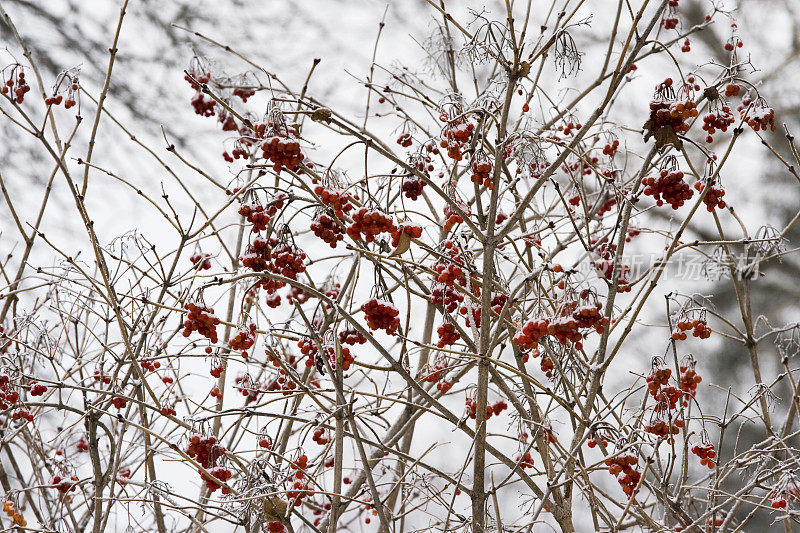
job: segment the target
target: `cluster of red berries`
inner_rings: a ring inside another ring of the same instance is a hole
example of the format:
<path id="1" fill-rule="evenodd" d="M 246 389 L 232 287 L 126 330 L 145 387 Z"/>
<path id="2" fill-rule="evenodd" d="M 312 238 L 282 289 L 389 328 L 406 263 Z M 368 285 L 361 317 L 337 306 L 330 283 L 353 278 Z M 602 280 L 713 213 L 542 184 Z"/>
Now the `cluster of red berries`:
<path id="1" fill-rule="evenodd" d="M 270 521 L 267 525 L 267 530 L 266 528 L 267 533 L 283 533 L 286 531 L 284 525 L 279 521 Z"/>
<path id="2" fill-rule="evenodd" d="M 440 349 L 454 344 L 460 339 L 460 334 L 452 323 L 447 322 L 437 327 L 437 333 L 439 337 L 437 345 Z"/>
<path id="3" fill-rule="evenodd" d="M 353 329 L 347 329 L 339 332 L 339 340 L 340 344 L 345 344 L 353 346 L 357 344 L 364 344 L 367 342 L 367 338 L 357 330 Z"/>
<path id="4" fill-rule="evenodd" d="M 701 465 L 707 466 L 711 469 L 715 468 L 715 463 L 713 460 L 716 456 L 715 448 L 713 444 L 709 442 L 703 442 L 695 444 L 690 451 L 699 457 Z"/>
<path id="5" fill-rule="evenodd" d="M 564 124 L 560 124 L 556 129 L 564 135 L 564 136 L 568 136 L 572 134 L 573 130 L 578 131 L 582 129 L 582 124 L 571 120 Z"/>
<path id="6" fill-rule="evenodd" d="M 753 100 L 744 97 L 738 109 L 741 114 L 746 115 L 743 120 L 755 131 L 775 131 L 775 113 L 773 109 L 763 104 L 754 106 L 752 109 L 748 109 Z"/>
<path id="7" fill-rule="evenodd" d="M 12 521 L 14 525 L 21 527 L 26 527 L 27 523 L 22 514 L 15 507 L 14 503 L 10 501 L 4 501 L 3 506 L 3 510 Z"/>
<path id="8" fill-rule="evenodd" d="M 674 170 L 662 169 L 657 177 L 647 177 L 642 179 L 642 184 L 645 185 L 644 194 L 648 196 L 652 196 L 659 207 L 666 202 L 675 210 L 684 205 L 685 201 L 689 200 L 694 194 L 691 188 L 684 180 L 684 173 L 678 170 Z"/>
<path id="9" fill-rule="evenodd" d="M 449 204 L 444 206 L 443 210 L 445 219 L 443 226 L 444 231 L 448 232 L 455 226 L 462 223 L 464 221 L 460 214 L 453 210 Z M 470 215 L 470 211 L 466 205 L 458 201 L 460 207 L 465 214 Z"/>
<path id="10" fill-rule="evenodd" d="M 646 378 L 646 381 L 648 389 L 653 398 L 658 399 L 662 387 L 668 386 L 672 371 L 670 368 L 661 368 L 655 367 Z"/>
<path id="11" fill-rule="evenodd" d="M 30 91 L 30 87 L 27 83 L 24 72 L 20 69 L 15 78 L 13 72 L 11 76 L 0 89 L 3 94 L 13 93 L 13 98 L 16 103 L 19 104 L 23 103 L 25 94 Z"/>
<path id="12" fill-rule="evenodd" d="M 680 388 L 685 393 L 684 400 L 684 406 L 688 406 L 689 400 L 689 396 L 695 397 L 698 384 L 702 381 L 702 377 L 696 373 L 693 362 L 682 366 L 680 366 Z"/>
<path id="13" fill-rule="evenodd" d="M 523 352 L 536 348 L 541 338 L 549 334 L 549 320 L 546 318 L 531 319 L 524 325 L 514 337 L 513 340 Z"/>
<path id="14" fill-rule="evenodd" d="M 240 257 L 243 266 L 257 272 L 261 272 L 270 268 L 271 256 L 272 248 L 277 245 L 279 241 L 275 237 L 270 237 L 268 241 L 260 237 L 255 237 L 245 250 L 245 254 Z M 262 287 L 270 293 L 283 286 L 283 282 L 277 281 L 269 281 L 268 286 Z"/>
<path id="15" fill-rule="evenodd" d="M 611 142 L 606 144 L 603 149 L 603 154 L 613 158 L 618 150 L 620 143 L 618 139 L 615 139 Z"/>
<path id="16" fill-rule="evenodd" d="M 379 300 L 376 298 L 371 298 L 360 307 L 364 313 L 369 327 L 373 330 L 384 329 L 386 333 L 391 335 L 395 333 L 400 325 L 399 310 L 390 302 L 383 300 Z"/>
<path id="17" fill-rule="evenodd" d="M 701 318 L 692 320 L 686 319 L 678 321 L 677 325 L 677 329 L 672 335 L 672 340 L 686 340 L 687 336 L 686 331 L 691 330 L 694 337 L 697 337 L 701 339 L 708 339 L 713 331 L 707 326 L 707 322 Z"/>
<path id="18" fill-rule="evenodd" d="M 217 439 L 213 436 L 206 436 L 194 435 L 189 438 L 189 443 L 185 451 L 187 455 L 197 461 L 203 468 L 208 469 L 214 467 L 218 459 L 225 454 L 225 448 L 217 444 Z"/>
<path id="19" fill-rule="evenodd" d="M 68 479 L 59 475 L 55 475 L 51 481 L 52 488 L 56 489 L 63 496 L 69 492 L 73 492 L 77 489 L 77 485 L 78 477 L 74 475 Z"/>
<path id="20" fill-rule="evenodd" d="M 325 445 L 332 440 L 329 432 L 320 427 L 319 427 L 314 430 L 312 437 L 312 440 L 316 443 L 320 445 Z"/>
<path id="21" fill-rule="evenodd" d="M 26 409 L 17 409 L 12 415 L 12 420 L 15 421 L 22 419 L 26 420 L 29 422 L 33 422 L 34 418 L 31 412 Z"/>
<path id="22" fill-rule="evenodd" d="M 209 471 L 212 477 L 208 476 L 204 472 L 200 471 L 201 477 L 209 491 L 213 493 L 221 487 L 218 481 L 225 483 L 232 477 L 232 472 L 227 468 L 220 466 Z M 222 494 L 230 494 L 230 490 L 222 486 Z"/>
<path id="23" fill-rule="evenodd" d="M 491 175 L 492 169 L 492 163 L 489 161 L 475 161 L 472 165 L 472 172 L 471 181 L 479 186 L 484 185 L 490 190 L 493 188 L 493 184 Z"/>
<path id="24" fill-rule="evenodd" d="M 439 358 L 432 367 L 426 366 L 421 375 L 420 379 L 424 382 L 433 383 L 437 383 L 437 389 L 444 393 L 445 392 L 449 391 L 453 384 L 444 380 L 448 368 L 448 364 L 446 358 Z"/>
<path id="25" fill-rule="evenodd" d="M 725 51 L 732 51 L 736 48 L 743 48 L 743 43 L 738 37 L 733 37 L 728 40 L 724 46 Z"/>
<path id="26" fill-rule="evenodd" d="M 729 98 L 738 96 L 740 93 L 741 87 L 734 83 L 728 83 L 725 87 L 725 96 Z"/>
<path id="27" fill-rule="evenodd" d="M 493 416 L 501 414 L 508 406 L 506 402 L 502 400 L 500 400 L 494 404 L 486 406 L 486 418 L 487 420 Z M 473 420 L 477 418 L 477 402 L 475 398 L 468 397 L 465 402 L 468 416 Z"/>
<path id="28" fill-rule="evenodd" d="M 670 128 L 677 134 L 685 133 L 689 129 L 689 125 L 686 121 L 699 115 L 695 101 L 688 99 L 681 101 L 677 101 L 669 97 L 672 92 L 673 79 L 668 78 L 656 87 L 658 96 L 649 103 L 650 115 L 645 127 L 652 135 L 656 134 L 661 128 L 666 127 Z"/>
<path id="29" fill-rule="evenodd" d="M 239 328 L 235 335 L 229 341 L 229 345 L 232 350 L 242 351 L 241 352 L 242 357 L 246 359 L 248 356 L 248 350 L 255 344 L 256 325 L 252 323 L 247 327 L 243 327 Z"/>
<path id="30" fill-rule="evenodd" d="M 703 202 L 706 206 L 707 212 L 712 212 L 716 208 L 724 209 L 727 204 L 722 198 L 725 194 L 724 189 L 711 185 L 703 199 Z M 696 190 L 702 192 L 707 186 L 698 181 L 694 186 Z"/>
<path id="31" fill-rule="evenodd" d="M 666 30 L 676 29 L 680 20 L 676 17 L 672 16 L 668 16 L 663 19 L 663 25 Z"/>
<path id="32" fill-rule="evenodd" d="M 330 186 L 316 185 L 314 191 L 320 199 L 321 203 L 333 209 L 338 218 L 343 218 L 345 214 L 350 212 L 355 206 L 350 202 L 357 197 L 337 187 Z"/>
<path id="33" fill-rule="evenodd" d="M 464 295 L 457 290 L 447 285 L 439 284 L 432 289 L 431 296 L 431 303 L 442 307 L 449 313 L 453 313 L 464 300 Z"/>
<path id="34" fill-rule="evenodd" d="M 347 232 L 350 237 L 355 240 L 361 239 L 363 233 L 363 239 L 368 243 L 374 241 L 375 237 L 382 233 L 393 233 L 396 229 L 395 225 L 391 217 L 378 210 L 362 207 L 357 212 L 352 215 L 352 224 L 347 228 Z"/>
<path id="35" fill-rule="evenodd" d="M 88 452 L 89 448 L 89 444 L 85 437 L 81 437 L 77 443 L 76 448 L 79 453 L 83 453 Z"/>
<path id="36" fill-rule="evenodd" d="M 297 171 L 300 165 L 305 158 L 301 151 L 300 145 L 296 138 L 296 134 L 293 129 L 287 127 L 282 134 L 277 134 L 265 139 L 261 146 L 264 158 L 270 160 L 273 164 L 273 168 L 276 172 L 280 172 L 284 167 L 292 171 Z"/>
<path id="37" fill-rule="evenodd" d="M 121 410 L 122 409 L 126 407 L 127 405 L 128 400 L 125 398 L 118 396 L 116 396 L 111 399 L 111 404 L 116 408 Z"/>
<path id="38" fill-rule="evenodd" d="M 423 189 L 426 184 L 422 179 L 411 177 L 407 177 L 403 179 L 401 189 L 406 198 L 413 200 L 417 200 L 422 195 Z"/>
<path id="39" fill-rule="evenodd" d="M 65 109 L 69 109 L 76 105 L 76 101 L 71 98 L 64 100 L 62 95 L 55 95 L 45 99 L 45 104 L 49 106 L 52 105 L 60 105 L 63 100 Z M 77 85 L 74 86 L 77 87 Z"/>
<path id="40" fill-rule="evenodd" d="M 527 468 L 531 468 L 534 466 L 534 462 L 530 452 L 525 452 L 525 455 L 520 455 L 515 458 L 515 462 L 519 464 L 519 467 L 523 469 Z"/>
<path id="41" fill-rule="evenodd" d="M 354 361 L 354 359 L 348 347 L 341 347 L 342 361 L 342 369 L 346 372 L 350 367 Z M 336 351 L 333 345 L 328 344 L 323 347 L 324 352 L 327 356 L 330 362 L 332 368 L 336 369 Z M 306 363 L 308 366 L 310 359 Z"/>
<path id="42" fill-rule="evenodd" d="M 294 476 L 295 480 L 292 485 L 292 490 L 287 491 L 287 497 L 293 506 L 297 506 L 301 504 L 303 498 L 307 497 L 313 494 L 313 492 L 309 490 L 309 484 L 302 481 L 305 477 L 304 470 L 308 468 L 308 459 L 306 455 L 302 454 L 293 462 L 289 462 L 289 466 L 295 471 Z"/>
<path id="43" fill-rule="evenodd" d="M 255 203 L 251 204 L 243 204 L 238 211 L 240 215 L 244 216 L 247 221 L 252 224 L 252 232 L 257 233 L 265 230 L 271 218 L 271 216 L 277 213 L 277 208 L 273 207 L 267 208 L 259 203 Z"/>
<path id="44" fill-rule="evenodd" d="M 40 383 L 36 383 L 31 386 L 30 391 L 30 396 L 41 396 L 45 394 L 48 389 L 48 387 Z"/>
<path id="45" fill-rule="evenodd" d="M 406 133 L 401 134 L 398 138 L 396 142 L 403 147 L 410 147 L 413 143 L 412 137 L 410 133 L 406 132 Z"/>
<path id="46" fill-rule="evenodd" d="M 246 103 L 249 98 L 255 94 L 255 90 L 253 88 L 243 87 L 236 87 L 232 92 L 233 96 L 239 97 L 242 101 L 242 102 Z"/>
<path id="47" fill-rule="evenodd" d="M 324 242 L 330 245 L 331 248 L 335 248 L 344 237 L 344 230 L 340 224 L 333 218 L 323 211 L 318 211 L 315 216 L 310 226 L 310 228 L 316 237 L 320 238 Z"/>
<path id="48" fill-rule="evenodd" d="M 617 480 L 624 492 L 629 498 L 632 497 L 633 493 L 639 482 L 641 477 L 641 472 L 634 467 L 638 462 L 637 458 L 633 455 L 627 454 L 608 458 L 604 461 L 605 465 L 609 467 L 609 473 L 613 475 L 617 476 Z"/>
<path id="49" fill-rule="evenodd" d="M 212 267 L 210 259 L 212 255 L 209 253 L 200 253 L 190 256 L 190 262 L 194 265 L 194 269 L 199 270 L 208 270 Z"/>
<path id="50" fill-rule="evenodd" d="M 540 368 L 547 378 L 552 378 L 555 367 L 553 359 L 546 355 L 541 358 L 540 364 Z M 534 351 L 533 353 L 534 357 L 540 352 Z"/>
<path id="51" fill-rule="evenodd" d="M 601 314 L 602 306 L 599 302 L 594 304 L 587 304 L 581 305 L 575 308 L 572 313 L 572 317 L 577 321 L 577 327 L 585 329 L 594 328 L 597 333 L 602 333 L 604 329 L 609 323 L 609 319 L 605 317 Z"/>
<path id="52" fill-rule="evenodd" d="M 442 131 L 442 139 L 440 142 L 440 147 L 446 149 L 448 157 L 457 161 L 461 161 L 463 157 L 462 149 L 464 145 L 469 143 L 472 137 L 475 127 L 474 123 L 456 120 L 448 123 Z M 442 121 L 447 121 L 447 115 L 441 115 Z"/>
<path id="53" fill-rule="evenodd" d="M 185 304 L 185 308 L 189 311 L 184 322 L 183 336 L 188 337 L 194 331 L 195 331 L 207 338 L 214 344 L 218 341 L 216 326 L 221 323 L 220 319 L 214 315 L 214 310 L 204 305 L 192 302 Z"/>
<path id="54" fill-rule="evenodd" d="M 293 280 L 297 280 L 297 275 L 305 272 L 306 268 L 304 262 L 306 258 L 306 254 L 294 246 L 288 243 L 280 243 L 271 250 L 272 267 L 271 270 L 276 273 Z"/>
<path id="55" fill-rule="evenodd" d="M 645 427 L 646 431 L 659 437 L 666 437 L 669 443 L 672 443 L 672 435 L 677 435 L 685 424 L 682 419 L 666 420 L 663 414 L 664 410 L 659 410 L 658 405 L 655 412 L 655 415 Z"/>
<path id="56" fill-rule="evenodd" d="M 407 224 L 402 224 L 391 232 L 392 244 L 393 247 L 397 247 L 400 241 L 400 236 L 404 233 L 412 239 L 419 239 L 422 235 L 422 227 L 417 225 Z"/>
<path id="57" fill-rule="evenodd" d="M 702 129 L 708 133 L 706 140 L 707 143 L 713 143 L 713 135 L 718 129 L 725 133 L 729 126 L 734 123 L 735 118 L 727 105 L 715 112 L 710 112 L 703 117 L 703 122 Z"/>

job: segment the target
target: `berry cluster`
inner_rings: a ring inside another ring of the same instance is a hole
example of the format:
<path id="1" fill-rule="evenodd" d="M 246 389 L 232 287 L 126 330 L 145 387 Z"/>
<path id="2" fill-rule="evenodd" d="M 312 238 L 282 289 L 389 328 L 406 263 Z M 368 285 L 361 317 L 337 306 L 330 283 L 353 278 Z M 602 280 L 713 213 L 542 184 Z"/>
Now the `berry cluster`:
<path id="1" fill-rule="evenodd" d="M 659 437 L 666 438 L 669 443 L 673 443 L 672 436 L 678 434 L 681 428 L 685 425 L 683 419 L 677 419 L 673 420 L 664 414 L 667 407 L 657 404 L 654 414 L 650 421 L 645 427 L 646 431 Z"/>
<path id="2" fill-rule="evenodd" d="M 392 233 L 397 230 L 392 218 L 378 210 L 362 207 L 355 213 L 352 216 L 353 223 L 347 228 L 347 232 L 350 237 L 355 240 L 362 239 L 362 233 L 364 239 L 367 243 L 374 241 L 375 237 L 382 233 Z"/>
<path id="3" fill-rule="evenodd" d="M 683 405 L 688 407 L 689 400 L 689 396 L 695 397 L 696 393 L 697 385 L 702 381 L 702 377 L 697 374 L 695 370 L 695 366 L 693 361 L 687 362 L 687 364 L 680 366 L 680 388 L 685 393 Z"/>
<path id="4" fill-rule="evenodd" d="M 447 322 L 437 327 L 437 333 L 439 337 L 437 345 L 440 349 L 454 344 L 460 339 L 460 334 L 452 323 Z"/>
<path id="5" fill-rule="evenodd" d="M 126 407 L 128 401 L 125 397 L 116 396 L 111 398 L 111 404 L 116 408 L 121 410 L 122 409 Z"/>
<path id="6" fill-rule="evenodd" d="M 317 427 L 313 433 L 312 440 L 316 443 L 323 446 L 332 440 L 329 432 L 325 430 L 321 427 Z"/>
<path id="7" fill-rule="evenodd" d="M 484 185 L 490 190 L 493 188 L 493 184 L 491 176 L 492 168 L 492 163 L 488 161 L 475 161 L 472 165 L 472 172 L 471 181 L 479 186 Z"/>
<path id="8" fill-rule="evenodd" d="M 183 336 L 187 337 L 195 330 L 215 344 L 218 340 L 216 326 L 221 323 L 220 319 L 214 315 L 214 310 L 201 304 L 190 302 L 185 305 L 185 309 L 189 311 L 184 322 L 184 327 Z"/>
<path id="9" fill-rule="evenodd" d="M 357 330 L 353 329 L 347 329 L 339 332 L 339 340 L 340 344 L 344 344 L 353 346 L 357 344 L 364 344 L 367 342 L 367 338 Z"/>
<path id="10" fill-rule="evenodd" d="M 463 146 L 469 143 L 472 137 L 475 126 L 473 123 L 460 120 L 449 121 L 442 131 L 442 138 L 440 142 L 440 147 L 447 150 L 448 157 L 457 161 L 463 160 Z M 443 114 L 440 118 L 443 122 L 447 121 L 447 116 Z"/>
<path id="11" fill-rule="evenodd" d="M 225 483 L 232 477 L 232 472 L 227 468 L 220 466 L 209 471 L 212 477 L 208 476 L 204 472 L 200 471 L 201 477 L 209 491 L 213 493 L 221 487 L 218 481 Z M 222 487 L 222 494 L 230 494 L 230 489 Z"/>
<path id="12" fill-rule="evenodd" d="M 713 331 L 707 326 L 707 322 L 701 318 L 692 320 L 686 319 L 678 321 L 676 331 L 672 333 L 672 340 L 686 340 L 687 336 L 686 331 L 691 329 L 693 336 L 702 339 L 708 339 Z"/>
<path id="13" fill-rule="evenodd" d="M 443 210 L 445 219 L 443 225 L 444 232 L 449 232 L 453 227 L 464 222 L 463 218 L 458 213 L 453 210 L 449 204 L 444 206 Z M 470 211 L 466 205 L 458 201 L 460 207 L 465 214 L 470 215 Z"/>
<path id="14" fill-rule="evenodd" d="M 399 310 L 390 302 L 383 300 L 372 298 L 361 306 L 361 310 L 365 313 L 368 325 L 372 330 L 385 329 L 386 333 L 391 335 L 395 333 L 400 325 Z"/>
<path id="15" fill-rule="evenodd" d="M 713 444 L 709 442 L 703 442 L 696 444 L 691 448 L 691 452 L 698 456 L 700 459 L 700 464 L 706 466 L 711 469 L 715 468 L 715 463 L 713 460 L 716 456 L 715 448 Z"/>
<path id="16" fill-rule="evenodd" d="M 267 207 L 256 202 L 249 204 L 243 204 L 238 211 L 252 226 L 252 232 L 257 233 L 266 230 L 268 224 L 272 216 L 276 214 L 278 210 L 283 207 L 283 199 L 270 203 Z"/>
<path id="17" fill-rule="evenodd" d="M 615 139 L 611 142 L 606 144 L 603 149 L 603 154 L 608 156 L 609 158 L 613 158 L 618 150 L 620 143 L 618 139 Z"/>
<path id="18" fill-rule="evenodd" d="M 305 272 L 306 268 L 304 262 L 306 258 L 306 254 L 294 246 L 288 243 L 280 243 L 272 249 L 271 254 L 272 264 L 271 271 L 293 280 L 297 280 L 297 275 Z"/>
<path id="19" fill-rule="evenodd" d="M 432 289 L 431 296 L 431 303 L 440 306 L 449 313 L 453 313 L 460 305 L 464 300 L 464 295 L 455 289 L 445 284 L 438 284 Z"/>
<path id="20" fill-rule="evenodd" d="M 406 224 L 402 224 L 391 232 L 392 244 L 393 247 L 397 247 L 400 241 L 401 234 L 405 233 L 408 236 L 413 239 L 419 239 L 422 235 L 422 227 L 417 225 Z"/>
<path id="21" fill-rule="evenodd" d="M 647 177 L 642 179 L 642 184 L 645 185 L 644 194 L 653 197 L 656 201 L 656 205 L 661 206 L 666 202 L 670 204 L 672 208 L 676 210 L 694 195 L 690 186 L 683 180 L 684 176 L 683 172 L 675 170 L 662 169 L 657 177 Z"/>
<path id="22" fill-rule="evenodd" d="M 318 211 L 311 224 L 310 228 L 314 234 L 324 242 L 330 245 L 331 248 L 335 248 L 344 237 L 344 230 L 336 220 L 323 211 Z"/>
<path id="23" fill-rule="evenodd" d="M 648 390 L 657 401 L 661 392 L 662 388 L 667 386 L 672 372 L 671 368 L 663 368 L 655 367 L 646 378 Z"/>
<path id="24" fill-rule="evenodd" d="M 22 513 L 18 511 L 15 507 L 14 503 L 10 501 L 4 501 L 3 506 L 3 510 L 12 521 L 13 524 L 20 527 L 26 527 L 27 523 Z"/>
<path id="25" fill-rule="evenodd" d="M 305 477 L 304 470 L 308 468 L 308 461 L 307 456 L 304 454 L 298 457 L 296 461 L 288 463 L 291 469 L 295 470 L 294 476 L 295 480 L 292 485 L 292 490 L 287 491 L 287 497 L 293 506 L 297 506 L 302 503 L 302 499 L 313 494 L 309 489 L 308 483 L 302 481 Z"/>
<path id="26" fill-rule="evenodd" d="M 555 367 L 553 360 L 548 356 L 546 355 L 541 358 L 540 364 L 540 368 L 547 378 L 552 378 Z M 538 352 L 534 350 L 533 354 L 538 354 Z"/>
<path id="27" fill-rule="evenodd" d="M 716 208 L 724 209 L 727 204 L 722 198 L 725 194 L 724 189 L 711 185 L 703 199 L 703 202 L 706 206 L 707 212 L 712 212 Z M 697 181 L 694 186 L 697 191 L 702 192 L 707 186 Z"/>
<path id="28" fill-rule="evenodd" d="M 334 186 L 316 185 L 314 191 L 320 199 L 321 203 L 329 207 L 334 210 L 335 214 L 338 218 L 343 218 L 345 214 L 350 212 L 355 207 L 350 201 L 356 198 L 346 191 Z"/>
<path id="29" fill-rule="evenodd" d="M 291 128 L 286 127 L 281 131 L 270 137 L 265 139 L 261 146 L 264 158 L 270 160 L 273 164 L 273 168 L 275 172 L 280 172 L 284 167 L 291 171 L 297 171 L 305 158 L 301 151 L 300 145 L 296 138 L 296 132 Z"/>
<path id="30" fill-rule="evenodd" d="M 67 495 L 67 493 L 76 491 L 77 485 L 78 477 L 74 475 L 68 479 L 59 475 L 55 475 L 52 479 L 50 483 L 54 489 L 58 490 L 59 493 L 63 496 Z"/>
<path id="31" fill-rule="evenodd" d="M 30 91 L 30 87 L 27 83 L 24 72 L 20 69 L 15 78 L 13 70 L 11 76 L 0 89 L 1 94 L 9 94 L 9 92 L 13 93 L 13 98 L 16 103 L 19 104 L 23 103 L 25 94 Z"/>
<path id="32" fill-rule="evenodd" d="M 217 444 L 217 439 L 213 436 L 204 437 L 199 435 L 193 435 L 189 440 L 189 445 L 185 451 L 187 455 L 197 461 L 203 468 L 208 469 L 214 467 L 218 459 L 225 454 L 225 448 Z"/>
<path id="33" fill-rule="evenodd" d="M 728 106 L 723 106 L 720 111 L 707 113 L 703 118 L 703 122 L 702 129 L 708 133 L 706 140 L 707 143 L 713 143 L 713 135 L 718 129 L 725 133 L 729 126 L 734 123 L 735 118 Z"/>
<path id="34" fill-rule="evenodd" d="M 246 359 L 248 356 L 248 351 L 255 343 L 256 326 L 253 322 L 247 327 L 240 327 L 234 336 L 229 341 L 229 345 L 232 350 L 242 351 L 241 352 L 242 357 Z"/>
<path id="35" fill-rule="evenodd" d="M 413 200 L 417 200 L 422 195 L 423 189 L 426 184 L 422 179 L 410 177 L 405 177 L 403 181 L 401 189 L 405 197 Z"/>
<path id="36" fill-rule="evenodd" d="M 501 414 L 508 406 L 506 402 L 502 400 L 500 400 L 492 405 L 487 405 L 486 410 L 486 418 L 487 420 L 493 416 Z M 468 397 L 465 402 L 468 416 L 473 420 L 477 418 L 477 402 L 474 398 Z"/>
<path id="37" fill-rule="evenodd" d="M 212 254 L 208 253 L 198 253 L 190 256 L 190 261 L 194 266 L 194 270 L 208 270 L 212 267 L 210 259 Z"/>
<path id="38" fill-rule="evenodd" d="M 678 101 L 671 97 L 675 93 L 672 88 L 673 82 L 672 78 L 668 78 L 662 83 L 658 85 L 656 98 L 650 102 L 650 115 L 648 121 L 644 124 L 650 135 L 655 135 L 663 128 L 669 128 L 676 134 L 684 133 L 689 130 L 689 125 L 686 121 L 699 115 L 695 102 L 689 99 Z"/>
<path id="39" fill-rule="evenodd" d="M 632 497 L 633 493 L 639 482 L 641 477 L 641 472 L 634 467 L 638 462 L 635 456 L 630 454 L 626 454 L 607 458 L 604 464 L 609 467 L 609 473 L 617 476 L 617 480 L 624 492 L 629 498 Z"/>
<path id="40" fill-rule="evenodd" d="M 401 134 L 398 138 L 396 142 L 403 147 L 410 147 L 413 143 L 412 137 L 410 133 L 406 132 L 406 133 Z"/>
<path id="41" fill-rule="evenodd" d="M 342 369 L 345 371 L 349 370 L 350 366 L 354 362 L 354 358 L 351 353 L 348 347 L 341 347 L 342 363 Z M 328 345 L 323 346 L 324 353 L 326 353 L 330 362 L 332 368 L 336 369 L 336 351 L 333 345 L 328 344 Z"/>
<path id="42" fill-rule="evenodd" d="M 513 340 L 518 346 L 520 350 L 524 351 L 536 348 L 540 339 L 548 334 L 549 321 L 546 317 L 528 321 L 518 332 L 514 337 Z"/>
<path id="43" fill-rule="evenodd" d="M 437 390 L 441 391 L 443 394 L 447 392 L 452 388 L 453 384 L 445 379 L 448 367 L 447 359 L 441 358 L 436 361 L 433 367 L 427 367 L 423 370 L 421 380 L 424 382 L 437 383 Z"/>
<path id="44" fill-rule="evenodd" d="M 523 470 L 526 468 L 533 468 L 534 464 L 533 458 L 529 452 L 525 452 L 525 454 L 517 456 L 515 460 Z"/>

